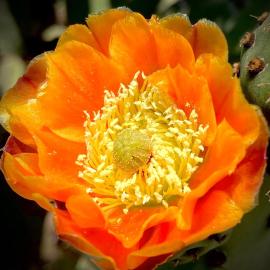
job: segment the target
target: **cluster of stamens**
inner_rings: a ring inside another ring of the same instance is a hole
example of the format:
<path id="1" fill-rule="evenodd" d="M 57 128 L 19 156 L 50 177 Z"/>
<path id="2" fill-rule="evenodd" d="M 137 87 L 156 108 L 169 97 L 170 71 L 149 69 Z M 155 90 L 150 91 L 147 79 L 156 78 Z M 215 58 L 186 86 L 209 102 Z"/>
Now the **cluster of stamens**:
<path id="1" fill-rule="evenodd" d="M 167 93 L 161 91 L 157 86 L 150 85 L 145 78 L 143 85 L 140 87 L 137 79 L 139 75 L 138 72 L 128 87 L 121 85 L 117 95 L 107 90 L 104 94 L 104 105 L 101 110 L 96 113 L 91 117 L 86 111 L 85 132 L 85 138 L 87 153 L 79 155 L 76 163 L 83 168 L 78 175 L 90 185 L 87 191 L 94 201 L 102 207 L 104 211 L 118 206 L 123 208 L 124 213 L 128 212 L 131 207 L 158 205 L 168 207 L 170 203 L 190 192 L 188 183 L 192 175 L 203 161 L 202 154 L 204 150 L 203 142 L 208 127 L 198 123 L 198 116 L 194 108 L 188 116 L 183 110 L 177 107 Z"/>

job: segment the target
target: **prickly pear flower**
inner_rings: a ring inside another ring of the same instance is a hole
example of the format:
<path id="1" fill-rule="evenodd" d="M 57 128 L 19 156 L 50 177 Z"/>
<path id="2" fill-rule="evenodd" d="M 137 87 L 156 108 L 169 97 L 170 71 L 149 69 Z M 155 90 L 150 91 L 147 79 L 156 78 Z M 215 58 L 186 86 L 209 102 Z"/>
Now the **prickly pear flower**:
<path id="1" fill-rule="evenodd" d="M 57 232 L 59 236 L 90 256 L 103 269 L 152 269 L 176 252 L 217 233 L 225 231 L 239 223 L 244 214 L 254 207 L 266 164 L 265 153 L 268 137 L 266 125 L 258 108 L 249 104 L 244 98 L 237 78 L 232 77 L 232 69 L 227 60 L 227 43 L 220 29 L 212 22 L 201 20 L 192 26 L 187 17 L 179 14 L 160 19 L 155 16 L 148 20 L 139 14 L 125 9 L 115 9 L 87 17 L 87 25 L 74 25 L 69 27 L 60 38 L 55 51 L 42 54 L 31 62 L 25 74 L 2 99 L 0 110 L 2 124 L 11 134 L 6 144 L 2 158 L 2 169 L 9 184 L 18 194 L 37 203 L 54 214 Z"/>

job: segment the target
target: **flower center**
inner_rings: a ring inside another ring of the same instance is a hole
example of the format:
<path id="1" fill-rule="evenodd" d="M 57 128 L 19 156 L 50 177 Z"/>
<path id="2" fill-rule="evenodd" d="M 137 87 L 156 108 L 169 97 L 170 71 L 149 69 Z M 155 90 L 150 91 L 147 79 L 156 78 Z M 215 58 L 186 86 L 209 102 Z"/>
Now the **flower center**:
<path id="1" fill-rule="evenodd" d="M 93 115 L 93 120 L 86 112 L 85 131 L 85 138 L 87 153 L 79 155 L 76 163 L 83 168 L 78 175 L 90 185 L 87 191 L 100 206 L 105 210 L 119 206 L 123 207 L 124 214 L 132 207 L 140 206 L 161 205 L 168 207 L 170 203 L 182 197 L 190 191 L 188 183 L 192 175 L 203 161 L 202 154 L 204 150 L 203 142 L 208 126 L 204 126 L 198 123 L 198 116 L 194 108 L 188 116 L 185 112 L 177 107 L 167 93 L 163 92 L 156 86 L 150 85 L 145 79 L 141 88 L 137 80 L 139 74 L 138 72 L 128 87 L 121 86 L 117 96 L 106 89 L 104 97 L 104 105 L 101 110 Z"/>
<path id="2" fill-rule="evenodd" d="M 113 156 L 116 167 L 124 171 L 131 172 L 135 173 L 148 162 L 151 156 L 151 139 L 147 135 L 140 131 L 130 128 L 126 128 L 121 131 L 117 136 L 114 142 L 113 152 Z"/>

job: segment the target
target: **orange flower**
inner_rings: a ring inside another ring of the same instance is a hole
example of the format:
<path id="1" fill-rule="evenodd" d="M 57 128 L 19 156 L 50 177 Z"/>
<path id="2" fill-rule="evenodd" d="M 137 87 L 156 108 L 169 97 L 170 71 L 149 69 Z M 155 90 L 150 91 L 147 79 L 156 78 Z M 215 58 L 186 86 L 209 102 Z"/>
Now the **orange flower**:
<path id="1" fill-rule="evenodd" d="M 222 32 L 214 23 L 202 19 L 193 26 L 185 16 L 175 15 L 160 19 L 153 17 L 148 21 L 139 14 L 125 9 L 115 9 L 96 15 L 90 15 L 86 25 L 71 25 L 60 38 L 55 51 L 46 53 L 34 59 L 30 64 L 25 74 L 2 99 L 0 108 L 2 124 L 12 134 L 7 142 L 2 159 L 2 169 L 11 188 L 24 197 L 35 201 L 42 207 L 54 213 L 57 231 L 60 237 L 69 242 L 80 250 L 91 255 L 102 269 L 150 269 L 173 253 L 212 234 L 224 231 L 239 223 L 243 215 L 255 205 L 265 166 L 265 153 L 268 137 L 266 125 L 259 109 L 247 103 L 242 94 L 238 79 L 232 77 L 232 70 L 227 61 L 227 44 Z"/>

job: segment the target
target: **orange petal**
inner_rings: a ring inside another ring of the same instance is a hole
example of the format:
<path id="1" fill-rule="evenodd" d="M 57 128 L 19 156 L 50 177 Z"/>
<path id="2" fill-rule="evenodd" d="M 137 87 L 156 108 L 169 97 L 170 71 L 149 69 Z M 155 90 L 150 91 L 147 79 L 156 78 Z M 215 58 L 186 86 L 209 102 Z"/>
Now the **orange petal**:
<path id="1" fill-rule="evenodd" d="M 5 93 L 0 103 L 0 112 L 1 124 L 11 133 L 18 139 L 24 143 L 33 146 L 34 144 L 33 140 L 27 129 L 21 122 L 19 117 L 16 112 L 17 108 L 23 105 L 31 102 L 36 96 L 38 89 L 43 83 L 45 77 L 46 69 L 46 65 L 45 56 L 41 55 L 33 59 L 30 63 L 24 76 L 20 78 L 17 82 L 15 86 Z"/>
<path id="2" fill-rule="evenodd" d="M 142 246 L 137 250 L 131 253 L 128 258 L 128 264 L 130 269 L 136 269 L 140 265 L 150 258 L 163 255 L 167 255 L 176 251 L 181 250 L 184 246 L 184 244 L 180 237 L 180 232 L 177 228 L 175 222 L 163 222 L 154 227 L 148 230 L 153 231 L 149 240 Z"/>
<path id="3" fill-rule="evenodd" d="M 17 154 L 26 153 L 36 153 L 36 149 L 29 146 L 25 144 L 24 144 L 13 136 L 10 136 L 7 141 L 5 146 L 4 147 L 4 152 L 7 152 L 13 155 Z"/>
<path id="4" fill-rule="evenodd" d="M 5 178 L 12 189 L 23 197 L 28 199 L 33 200 L 32 194 L 34 193 L 47 194 L 48 189 L 47 186 L 44 186 L 44 177 L 39 174 L 37 175 L 33 174 L 33 170 L 31 167 L 33 163 L 37 162 L 37 154 L 24 154 L 22 157 L 18 154 L 14 156 L 6 152 L 2 155 L 2 168 Z M 29 164 L 23 159 L 27 157 L 28 159 L 32 159 L 32 163 Z M 20 164 L 25 164 L 24 169 Z"/>
<path id="5" fill-rule="evenodd" d="M 265 171 L 267 159 L 266 154 L 267 147 L 269 136 L 269 130 L 264 118 L 260 116 L 260 134 L 255 143 L 248 149 L 247 154 L 245 158 L 241 163 L 239 167 L 235 173 L 235 177 L 237 180 L 238 185 L 233 189 L 232 193 L 232 197 L 235 202 L 246 212 L 253 208 L 255 204 L 257 199 L 254 195 L 258 193 L 263 180 L 263 176 Z"/>
<path id="6" fill-rule="evenodd" d="M 263 177 L 266 165 L 266 151 L 269 133 L 267 125 L 264 120 L 262 116 L 260 111 L 258 111 L 260 122 L 260 129 L 259 136 L 253 145 L 248 148 L 247 153 L 245 157 L 241 162 L 235 171 L 232 175 L 224 179 L 217 187 L 218 188 L 228 193 L 238 206 L 245 212 L 249 211 L 255 206 L 258 192 L 263 180 Z"/>
<path id="7" fill-rule="evenodd" d="M 241 89 L 239 80 L 235 78 L 234 81 L 234 88 L 230 92 L 227 98 L 224 102 L 223 106 L 220 110 L 220 118 L 226 119 L 231 126 L 238 132 L 243 136 L 244 143 L 248 146 L 252 144 L 257 139 L 259 132 L 260 125 L 260 121 L 257 113 L 255 107 L 250 105 L 245 98 Z"/>
<path id="8" fill-rule="evenodd" d="M 115 262 L 112 258 L 103 254 L 94 243 L 91 242 L 83 233 L 72 221 L 69 216 L 65 212 L 55 209 L 54 213 L 55 217 L 56 226 L 57 232 L 61 239 L 68 242 L 79 250 L 85 253 L 90 255 L 93 259 L 95 263 L 96 263 L 103 269 L 113 270 L 117 269 Z M 101 239 L 103 240 L 99 242 L 102 242 L 106 239 Z"/>
<path id="9" fill-rule="evenodd" d="M 104 230 L 98 229 L 85 229 L 81 230 L 75 223 L 73 223 L 68 214 L 56 209 L 56 219 L 57 229 L 58 233 L 62 239 L 66 240 L 80 250 L 89 254 L 98 265 L 103 269 L 112 269 L 127 270 L 127 255 L 136 248 L 128 249 L 124 248 L 120 242 L 111 235 Z"/>
<path id="10" fill-rule="evenodd" d="M 108 47 L 109 45 L 112 28 L 115 23 L 121 19 L 131 14 L 131 11 L 125 8 L 120 8 L 116 9 L 113 9 L 89 16 L 86 21 L 88 26 L 93 34 L 99 45 L 105 54 L 109 53 L 108 52 Z"/>
<path id="11" fill-rule="evenodd" d="M 24 153 L 13 155 L 7 152 L 5 152 L 2 158 L 2 169 L 7 181 L 11 188 L 23 197 L 31 200 L 35 200 L 39 203 L 40 202 L 39 198 L 44 197 L 50 199 L 63 200 L 68 197 L 72 194 L 76 194 L 81 193 L 85 191 L 85 187 L 79 184 L 75 185 L 64 181 L 64 178 L 61 182 L 54 178 L 49 178 L 41 174 L 38 163 L 38 157 L 36 153 Z"/>
<path id="12" fill-rule="evenodd" d="M 9 127 L 7 128 L 6 128 L 9 132 L 11 134 L 19 140 L 26 145 L 28 145 L 33 148 L 35 148 L 35 144 L 30 132 L 29 131 L 24 125 L 23 122 L 21 122 L 19 117 L 15 117 L 17 116 L 17 109 L 22 106 L 18 106 L 18 107 L 13 109 L 12 111 L 12 115 L 13 116 L 9 117 L 8 123 Z"/>
<path id="13" fill-rule="evenodd" d="M 226 39 L 224 35 L 218 25 L 211 21 L 204 19 L 197 21 L 197 23 L 193 26 L 192 39 L 192 45 L 194 52 L 196 58 L 205 53 L 210 53 L 222 58 L 223 59 L 227 61 L 228 57 L 228 47 Z"/>
<path id="14" fill-rule="evenodd" d="M 198 199 L 203 196 L 217 183 L 230 174 L 234 172 L 238 164 L 244 157 L 246 153 L 246 147 L 241 137 L 225 120 L 218 126 L 216 138 L 208 149 L 203 163 L 193 175 L 191 179 L 190 186 L 192 190 L 184 199 L 182 208 L 183 208 L 182 216 L 179 216 L 178 225 L 182 228 L 189 228 L 191 225 L 194 207 Z M 228 150 L 233 148 L 233 151 Z"/>
<path id="15" fill-rule="evenodd" d="M 218 123 L 224 119 L 238 132 L 243 136 L 244 142 L 248 145 L 252 144 L 258 135 L 259 129 L 259 123 L 257 114 L 253 107 L 247 102 L 243 95 L 238 79 L 232 77 L 232 73 L 231 66 L 223 60 L 208 54 L 209 55 L 203 55 L 198 58 L 195 65 L 197 74 L 204 76 L 207 80 L 212 97 Z"/>
<path id="16" fill-rule="evenodd" d="M 195 73 L 206 78 L 212 97 L 215 110 L 217 117 L 217 121 L 219 122 L 223 119 L 219 119 L 219 111 L 228 95 L 232 90 L 234 88 L 234 84 L 232 74 L 232 69 L 230 64 L 218 57 L 216 57 L 210 54 L 204 54 L 199 56 L 196 60 L 195 69 Z"/>
<path id="17" fill-rule="evenodd" d="M 15 86 L 6 92 L 1 102 L 1 106 L 7 109 L 8 111 L 11 110 L 18 105 L 21 105 L 35 97 L 37 93 L 37 87 L 44 82 L 44 76 L 46 72 L 46 63 L 45 54 L 38 56 L 31 61 L 27 69 L 25 74 L 20 78 Z"/>
<path id="18" fill-rule="evenodd" d="M 38 193 L 33 193 L 32 196 L 33 199 L 39 206 L 47 211 L 53 211 L 54 207 L 50 200 L 46 197 Z"/>
<path id="19" fill-rule="evenodd" d="M 108 218 L 108 231 L 121 241 L 126 248 L 129 248 L 133 246 L 140 240 L 143 235 L 144 231 L 153 226 L 160 223 L 175 219 L 178 212 L 177 207 L 169 207 L 168 209 L 164 209 L 164 207 L 146 207 L 137 209 L 130 210 L 127 215 L 123 213 L 122 209 L 117 209 L 112 212 Z"/>
<path id="20" fill-rule="evenodd" d="M 205 143 L 205 145 L 209 145 L 214 138 L 216 130 L 216 123 L 215 114 L 210 93 L 206 81 L 201 77 L 196 76 L 189 73 L 179 65 L 173 69 L 169 68 L 156 72 L 149 76 L 148 80 L 151 84 L 156 85 L 162 90 L 169 93 L 173 98 L 180 109 L 184 110 L 188 116 L 194 108 L 198 114 L 198 118 L 199 122 L 205 126 L 209 126 Z"/>
<path id="21" fill-rule="evenodd" d="M 119 67 L 114 64 L 94 49 L 82 43 L 71 41 L 60 47 L 55 53 L 47 54 L 46 56 L 48 64 L 47 80 L 48 80 L 47 86 L 42 94 L 39 95 L 38 101 L 41 108 L 41 118 L 45 121 L 44 125 L 56 130 L 62 130 L 67 127 L 72 127 L 78 130 L 75 134 L 79 134 L 80 129 L 82 138 L 84 132 L 83 123 L 85 120 L 84 110 L 90 112 L 95 111 L 100 109 L 103 103 L 103 98 L 104 90 L 108 89 L 115 92 L 117 91 L 121 82 L 126 82 L 124 73 L 120 71 Z"/>
<path id="22" fill-rule="evenodd" d="M 21 153 L 13 156 L 17 163 L 18 163 L 18 167 L 20 167 L 20 171 L 26 176 L 41 176 L 42 174 L 39 168 L 38 163 L 38 157 L 37 153 Z"/>
<path id="23" fill-rule="evenodd" d="M 96 41 L 92 32 L 87 27 L 87 26 L 79 24 L 77 24 L 69 26 L 61 36 L 58 41 L 56 49 L 68 42 L 72 41 L 76 41 L 81 42 L 90 46 L 96 49 L 96 50 L 100 50 L 100 48 Z"/>
<path id="24" fill-rule="evenodd" d="M 30 133 L 34 130 L 43 126 L 47 126 L 57 134 L 69 140 L 78 141 L 84 141 L 84 132 L 83 123 L 85 120 L 84 110 L 90 111 L 100 109 L 103 103 L 103 97 L 104 89 L 108 89 L 115 92 L 119 89 L 120 81 L 124 83 L 128 82 L 123 70 L 107 58 L 88 45 L 74 41 L 70 41 L 59 47 L 55 53 L 48 53 L 31 64 L 27 73 L 7 95 L 3 99 L 1 107 L 2 117 L 8 126 L 12 121 L 15 136 L 28 144 L 34 144 Z"/>
<path id="25" fill-rule="evenodd" d="M 194 174 L 192 177 L 190 185 L 191 185 L 191 188 L 195 188 L 202 184 L 206 184 L 206 180 L 211 174 L 215 173 L 221 169 L 226 169 L 228 173 L 232 172 L 235 168 L 238 163 L 245 155 L 246 151 L 246 147 L 243 143 L 241 136 L 228 124 L 226 120 L 222 120 L 224 121 L 218 126 L 217 131 L 216 137 L 211 146 L 208 147 L 206 155 L 205 155 L 203 164 L 200 167 Z M 228 151 L 228 149 L 233 149 L 233 151 Z"/>
<path id="26" fill-rule="evenodd" d="M 150 27 L 156 43 L 156 47 L 159 66 L 159 68 L 164 68 L 167 66 L 174 67 L 179 64 L 191 72 L 193 69 L 195 60 L 194 56 L 193 51 L 188 41 L 182 36 L 161 26 L 156 20 L 152 19 L 150 22 Z"/>
<path id="27" fill-rule="evenodd" d="M 192 221 L 192 226 L 190 230 L 182 232 L 181 239 L 188 245 L 202 240 L 213 234 L 223 232 L 233 227 L 238 223 L 239 223 L 243 215 L 243 212 L 225 192 L 217 190 L 212 190 L 201 199 L 198 202 L 194 212 L 194 217 Z"/>
<path id="28" fill-rule="evenodd" d="M 158 68 L 158 63 L 157 56 L 155 48 L 155 41 L 151 33 L 150 28 L 147 22 L 144 17 L 137 13 L 133 13 L 118 21 L 113 25 L 111 34 L 111 38 L 109 48 L 109 53 L 112 59 L 124 67 L 126 71 L 129 75 L 131 79 L 137 71 L 142 71 L 146 74 L 151 73 Z"/>
<path id="29" fill-rule="evenodd" d="M 75 164 L 76 161 L 79 154 L 85 152 L 85 148 L 84 144 L 75 143 L 65 140 L 55 135 L 48 130 L 44 129 L 35 133 L 35 139 L 37 147 L 39 158 L 39 165 L 41 172 L 47 176 L 55 178 L 59 178 L 59 181 L 72 183 L 76 184 L 80 183 L 78 176 L 79 166 Z"/>
<path id="30" fill-rule="evenodd" d="M 90 196 L 86 194 L 79 194 L 81 195 L 76 195 L 72 196 L 67 199 L 66 204 L 67 209 L 70 214 L 72 219 L 79 227 L 84 228 L 104 228 L 105 224 L 105 219 L 99 207 L 95 204 Z"/>
<path id="31" fill-rule="evenodd" d="M 52 192 L 53 196 L 59 200 L 63 201 L 73 194 L 84 193 L 87 186 L 85 181 L 81 180 L 78 176 L 79 167 L 75 163 L 79 154 L 85 152 L 85 148 L 84 144 L 75 143 L 63 139 L 50 132 L 49 130 L 43 129 L 42 131 L 38 131 L 34 134 L 35 142 L 36 142 L 39 159 L 39 167 L 47 182 L 46 185 L 50 187 Z"/>
<path id="32" fill-rule="evenodd" d="M 191 43 L 192 35 L 192 25 L 187 15 L 179 13 L 178 14 L 170 15 L 165 17 L 160 20 L 160 24 L 164 27 L 178 33 L 184 37 Z"/>
<path id="33" fill-rule="evenodd" d="M 19 106 L 13 109 L 13 115 L 16 116 L 17 121 L 20 121 L 21 126 L 16 126 L 11 119 L 10 123 L 11 123 L 14 131 L 17 127 L 21 133 L 26 132 L 31 138 L 33 140 L 32 135 L 38 130 L 45 129 L 44 125 L 51 126 L 50 130 L 52 133 L 64 139 L 77 143 L 85 143 L 84 132 L 84 128 L 76 123 L 77 124 L 70 123 L 66 123 L 60 119 L 59 115 L 55 118 L 59 117 L 59 123 L 56 123 L 56 119 L 52 122 L 47 119 L 42 118 L 42 114 L 43 116 L 46 108 L 43 107 L 37 99 L 33 99 L 33 101 Z M 35 142 L 33 142 L 33 146 L 35 149 Z"/>
<path id="34" fill-rule="evenodd" d="M 165 27 L 174 31 L 184 36 L 190 43 L 193 49 L 196 58 L 200 56 L 201 54 L 210 53 L 222 58 L 222 59 L 227 60 L 228 58 L 228 48 L 227 44 L 226 39 L 220 28 L 213 22 L 205 19 L 199 20 L 193 27 L 191 24 L 187 16 L 183 14 L 178 14 L 174 15 L 171 15 L 160 20 L 161 24 Z"/>

